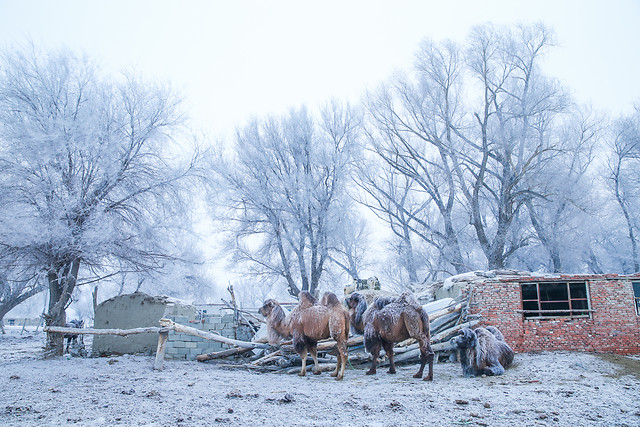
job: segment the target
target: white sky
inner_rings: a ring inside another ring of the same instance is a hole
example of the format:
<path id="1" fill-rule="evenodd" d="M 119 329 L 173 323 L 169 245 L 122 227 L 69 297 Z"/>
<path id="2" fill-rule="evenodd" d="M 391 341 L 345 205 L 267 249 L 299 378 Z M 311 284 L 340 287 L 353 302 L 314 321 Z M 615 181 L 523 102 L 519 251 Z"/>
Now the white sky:
<path id="1" fill-rule="evenodd" d="M 542 22 L 555 30 L 559 45 L 547 56 L 547 72 L 563 81 L 573 92 L 578 101 L 591 104 L 597 109 L 615 115 L 630 111 L 634 102 L 640 103 L 640 0 L 510 0 L 506 1 L 472 0 L 363 0 L 283 1 L 203 0 L 0 0 L 0 49 L 32 40 L 38 45 L 52 48 L 65 47 L 88 53 L 111 72 L 133 68 L 147 77 L 169 81 L 184 94 L 196 127 L 203 129 L 212 138 L 231 136 L 234 128 L 256 115 L 279 114 L 291 107 L 306 104 L 313 108 L 333 97 L 357 102 L 367 88 L 372 88 L 390 77 L 395 70 L 410 68 L 419 42 L 427 37 L 437 41 L 447 39 L 463 42 L 473 26 L 491 22 L 497 25 Z"/>
<path id="2" fill-rule="evenodd" d="M 227 0 L 223 1 L 57 0 L 0 0 L 0 47 L 31 40 L 47 47 L 63 46 L 86 52 L 110 70 L 134 68 L 144 76 L 170 81 L 183 92 L 197 125 L 213 136 L 228 135 L 251 116 L 282 112 L 305 103 L 314 108 L 332 97 L 358 101 L 365 90 L 387 79 L 395 70 L 409 67 L 419 43 L 423 38 L 464 40 L 472 26 L 489 22 L 500 25 L 541 21 L 555 30 L 559 44 L 547 58 L 547 71 L 567 84 L 580 102 L 590 103 L 597 109 L 616 114 L 630 111 L 633 102 L 640 102 L 640 0 L 465 1 L 373 1 L 280 1 L 276 0 L 260 1 Z"/>

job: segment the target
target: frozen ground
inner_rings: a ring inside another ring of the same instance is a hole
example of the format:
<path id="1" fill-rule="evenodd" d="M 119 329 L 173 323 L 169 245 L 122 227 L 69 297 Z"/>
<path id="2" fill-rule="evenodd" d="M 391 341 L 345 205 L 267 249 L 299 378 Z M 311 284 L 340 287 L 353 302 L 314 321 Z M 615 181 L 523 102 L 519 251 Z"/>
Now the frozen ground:
<path id="1" fill-rule="evenodd" d="M 335 381 L 326 374 L 302 378 L 295 375 L 254 373 L 238 369 L 224 369 L 210 363 L 166 361 L 164 371 L 152 371 L 153 358 L 145 356 L 124 356 L 108 358 L 60 358 L 42 361 L 40 354 L 45 334 L 22 334 L 10 329 L 8 334 L 0 337 L 0 426 L 115 425 L 168 426 L 239 425 L 272 426 L 295 425 L 323 426 L 476 425 L 503 426 L 547 425 L 554 426 L 599 425 L 640 426 L 640 359 L 566 352 L 516 355 L 516 364 L 501 377 L 463 378 L 459 366 L 451 363 L 435 364 L 435 380 L 431 383 L 413 379 L 417 366 L 401 366 L 396 375 L 389 375 L 383 368 L 375 377 L 365 376 L 365 368 L 348 369 L 342 382 Z"/>

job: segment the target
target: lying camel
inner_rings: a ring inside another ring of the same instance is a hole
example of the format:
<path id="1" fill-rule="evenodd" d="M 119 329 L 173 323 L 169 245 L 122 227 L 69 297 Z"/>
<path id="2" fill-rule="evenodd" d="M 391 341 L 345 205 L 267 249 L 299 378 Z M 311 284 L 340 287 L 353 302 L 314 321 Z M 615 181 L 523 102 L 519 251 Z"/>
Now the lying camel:
<path id="1" fill-rule="evenodd" d="M 502 375 L 507 367 L 510 366 L 514 358 L 514 353 L 510 346 L 506 343 L 502 334 L 498 329 L 492 326 L 488 326 L 485 328 L 479 327 L 474 330 L 467 328 L 460 330 L 457 336 L 451 339 L 451 343 L 459 352 L 459 358 L 462 368 L 464 377 L 471 377 L 481 375 Z"/>

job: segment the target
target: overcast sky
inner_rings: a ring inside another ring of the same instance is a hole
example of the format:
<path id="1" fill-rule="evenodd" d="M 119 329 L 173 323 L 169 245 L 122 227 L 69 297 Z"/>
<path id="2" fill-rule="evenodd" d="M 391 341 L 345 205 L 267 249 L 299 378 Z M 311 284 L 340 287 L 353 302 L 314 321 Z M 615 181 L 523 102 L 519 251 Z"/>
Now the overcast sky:
<path id="1" fill-rule="evenodd" d="M 305 104 L 316 106 L 332 97 L 358 101 L 365 90 L 385 80 L 396 70 L 410 67 L 419 42 L 424 39 L 464 41 L 471 27 L 484 23 L 507 24 L 542 22 L 555 30 L 559 44 L 546 59 L 547 72 L 567 83 L 578 100 L 614 114 L 630 111 L 633 103 L 640 101 L 640 0 L 467 1 L 274 1 L 138 1 L 132 0 L 78 1 L 20 1 L 0 0 L 0 46 L 4 47 L 30 40 L 46 47 L 65 47 L 86 52 L 112 72 L 131 67 L 149 78 L 168 80 L 185 95 L 196 123 L 212 134 L 228 134 L 252 116 L 283 112 L 290 107 Z"/>
<path id="2" fill-rule="evenodd" d="M 71 1 L 0 0 L 0 47 L 6 47 L 29 40 L 46 47 L 63 46 L 89 54 L 111 71 L 133 68 L 146 77 L 168 80 L 184 94 L 196 123 L 213 135 L 229 133 L 252 116 L 283 112 L 290 107 L 305 104 L 315 107 L 332 97 L 358 101 L 365 90 L 385 80 L 396 70 L 410 67 L 419 43 L 423 38 L 464 40 L 473 26 L 486 23 L 503 24 L 542 22 L 555 30 L 559 44 L 547 58 L 547 72 L 559 78 L 569 86 L 578 100 L 614 114 L 630 111 L 633 103 L 640 101 L 640 0 L 467 1 L 275 1 L 160 1 L 113 0 Z"/>
<path id="3" fill-rule="evenodd" d="M 640 103 L 640 0 L 444 0 L 388 1 L 366 0 L 281 1 L 203 0 L 0 0 L 0 50 L 31 40 L 43 48 L 65 47 L 92 55 L 109 73 L 132 68 L 148 78 L 168 80 L 183 93 L 196 126 L 206 131 L 211 137 L 230 136 L 236 126 L 243 125 L 250 117 L 282 113 L 291 107 L 306 104 L 314 108 L 333 97 L 357 102 L 366 90 L 388 79 L 394 71 L 409 68 L 419 44 L 423 39 L 464 41 L 472 27 L 490 22 L 499 26 L 542 22 L 555 31 L 558 44 L 546 58 L 545 66 L 547 73 L 558 78 L 571 89 L 577 100 L 614 115 L 630 112 L 634 102 Z"/>

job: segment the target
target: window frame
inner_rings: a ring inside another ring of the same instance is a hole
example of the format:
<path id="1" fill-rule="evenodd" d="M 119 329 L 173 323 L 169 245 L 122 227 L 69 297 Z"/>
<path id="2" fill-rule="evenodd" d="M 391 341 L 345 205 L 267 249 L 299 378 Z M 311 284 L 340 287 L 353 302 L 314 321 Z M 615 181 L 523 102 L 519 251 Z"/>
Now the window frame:
<path id="1" fill-rule="evenodd" d="M 637 316 L 640 316 L 640 281 L 631 281 L 633 297 L 634 297 L 634 301 L 635 311 Z M 638 289 L 638 293 L 636 293 L 636 284 Z"/>
<path id="2" fill-rule="evenodd" d="M 524 282 L 520 283 L 521 303 L 522 311 L 524 320 L 542 320 L 565 319 L 588 319 L 592 318 L 592 313 L 588 281 L 574 280 L 568 280 L 564 281 L 544 281 Z M 555 285 L 559 286 L 566 285 L 567 300 L 547 300 L 541 299 L 540 285 Z M 585 298 L 572 298 L 571 293 L 571 286 L 576 284 L 584 286 L 585 294 Z M 524 299 L 524 293 L 523 288 L 527 285 L 536 285 L 536 299 Z M 541 304 L 544 303 L 551 304 L 566 303 L 568 308 L 558 309 L 542 309 Z M 524 310 L 525 302 L 537 302 L 537 310 Z M 586 301 L 586 308 L 573 308 L 573 301 Z"/>

